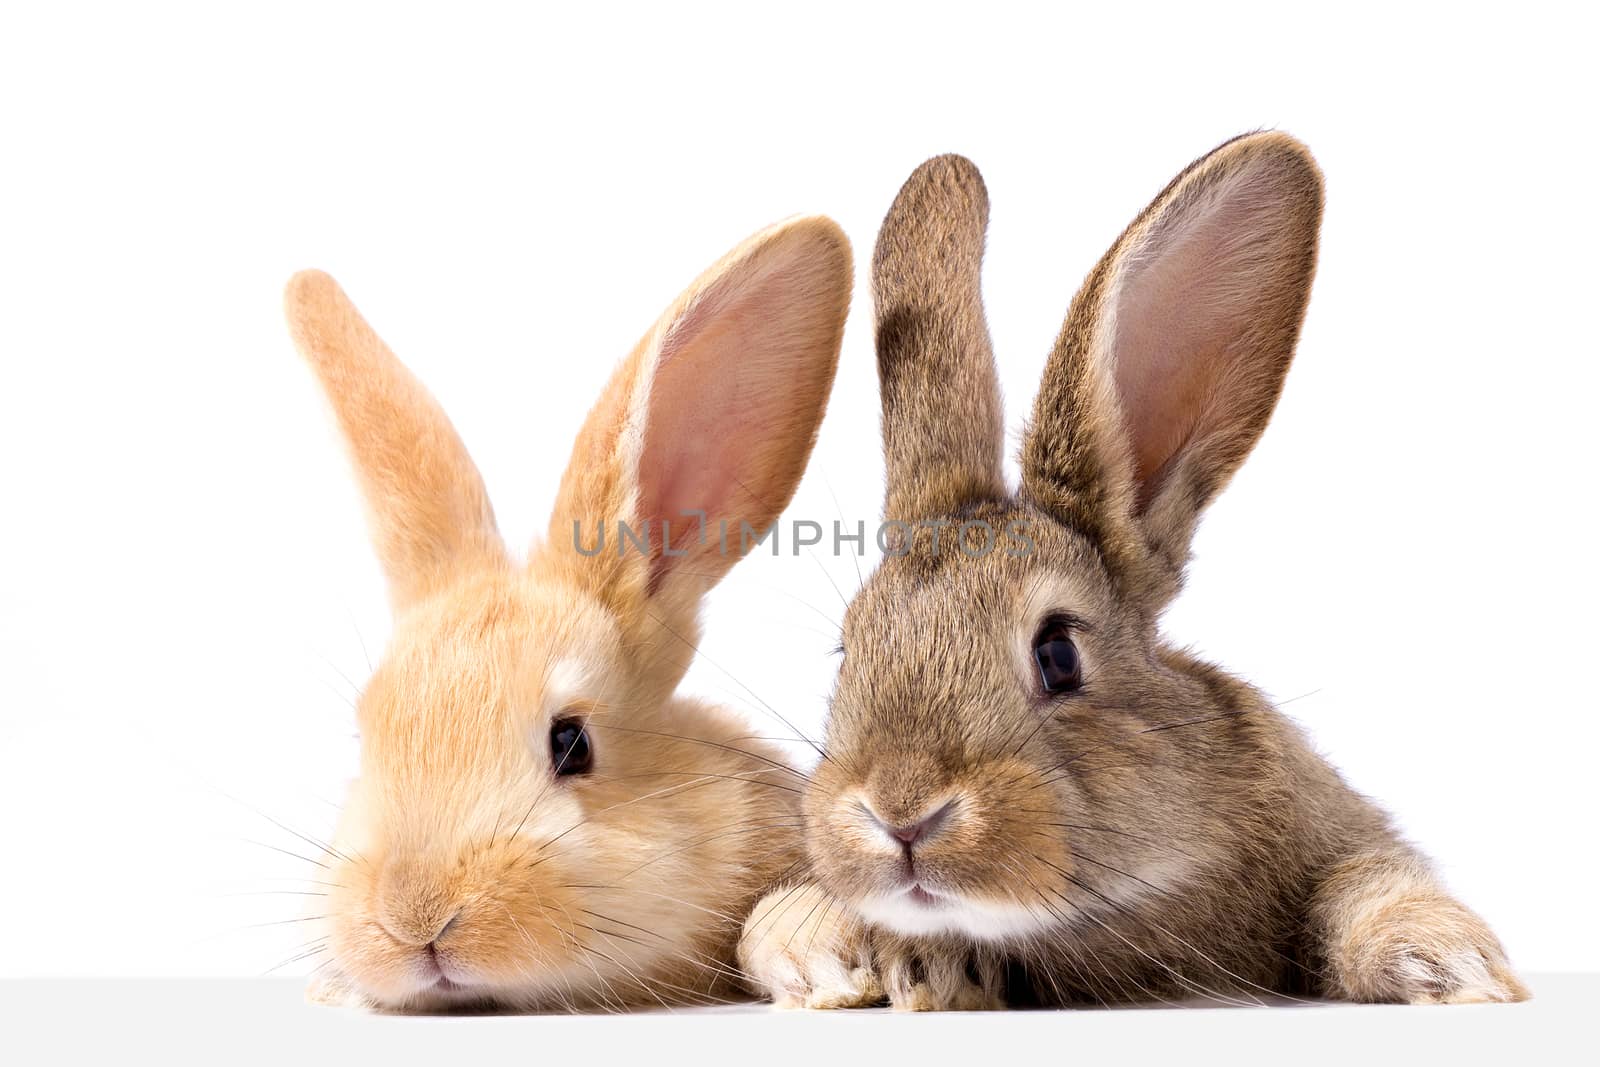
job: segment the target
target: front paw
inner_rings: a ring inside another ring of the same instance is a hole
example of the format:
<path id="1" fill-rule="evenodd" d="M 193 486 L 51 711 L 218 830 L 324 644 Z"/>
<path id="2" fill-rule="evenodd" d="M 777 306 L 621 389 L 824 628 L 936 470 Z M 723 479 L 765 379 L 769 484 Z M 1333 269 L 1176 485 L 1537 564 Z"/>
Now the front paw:
<path id="1" fill-rule="evenodd" d="M 891 1007 L 899 1011 L 975 1011 L 998 1010 L 1005 1007 L 999 961 L 966 945 L 914 941 L 883 935 L 874 946 L 875 958 L 884 979 L 884 985 Z"/>
<path id="2" fill-rule="evenodd" d="M 1337 990 L 1350 1000 L 1418 1004 L 1449 1004 L 1523 1001 L 1530 995 L 1513 971 L 1498 940 L 1481 919 L 1451 898 L 1387 900 L 1376 904 L 1350 924 L 1347 934 L 1331 953 Z"/>
<path id="3" fill-rule="evenodd" d="M 363 1008 L 370 1007 L 370 1002 L 345 975 L 336 971 L 326 971 L 311 975 L 304 994 L 308 1003 L 328 1007 Z"/>
<path id="4" fill-rule="evenodd" d="M 870 963 L 865 931 L 850 911 L 819 886 L 804 883 L 769 893 L 755 907 L 746 922 L 738 948 L 738 960 L 750 986 L 782 1008 L 834 1009 L 876 1006 L 884 1001 L 884 989 Z"/>

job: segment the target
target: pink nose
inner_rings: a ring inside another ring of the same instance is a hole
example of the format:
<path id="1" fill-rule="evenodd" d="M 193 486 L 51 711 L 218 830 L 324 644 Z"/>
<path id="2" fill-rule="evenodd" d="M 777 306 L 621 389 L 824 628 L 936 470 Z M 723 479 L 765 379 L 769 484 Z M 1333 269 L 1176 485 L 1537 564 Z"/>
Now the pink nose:
<path id="1" fill-rule="evenodd" d="M 956 800 L 952 799 L 942 803 L 914 821 L 905 823 L 896 824 L 888 822 L 874 812 L 872 817 L 888 835 L 906 846 L 908 850 L 918 842 L 934 835 L 948 822 L 951 814 L 956 805 Z"/>

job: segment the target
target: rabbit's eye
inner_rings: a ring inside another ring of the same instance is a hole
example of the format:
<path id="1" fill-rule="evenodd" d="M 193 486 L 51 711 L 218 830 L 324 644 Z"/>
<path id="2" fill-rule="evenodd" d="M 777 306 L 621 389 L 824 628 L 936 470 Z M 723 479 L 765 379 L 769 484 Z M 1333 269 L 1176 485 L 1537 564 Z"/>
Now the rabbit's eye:
<path id="1" fill-rule="evenodd" d="M 1072 640 L 1070 620 L 1060 617 L 1051 617 L 1045 621 L 1034 640 L 1033 650 L 1044 690 L 1049 694 L 1060 694 L 1076 690 L 1082 686 L 1082 663 L 1077 649 Z"/>
<path id="2" fill-rule="evenodd" d="M 556 720 L 552 725 L 550 735 L 551 753 L 556 775 L 560 776 L 584 774 L 590 771 L 593 761 L 593 751 L 583 720 L 569 718 Z"/>

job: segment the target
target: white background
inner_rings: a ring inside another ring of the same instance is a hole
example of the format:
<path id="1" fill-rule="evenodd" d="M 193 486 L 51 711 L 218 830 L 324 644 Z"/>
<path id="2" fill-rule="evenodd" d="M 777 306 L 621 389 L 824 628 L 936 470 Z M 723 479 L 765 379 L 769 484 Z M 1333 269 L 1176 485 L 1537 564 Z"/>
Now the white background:
<path id="1" fill-rule="evenodd" d="M 386 1066 L 539 1062 L 714 1065 L 815 1066 L 818 1062 L 956 1064 L 992 1062 L 996 1048 L 1034 1050 L 1069 1048 L 1075 1062 L 1219 1067 L 1280 1066 L 1291 1048 L 1295 1067 L 1371 1062 L 1460 1064 L 1565 1063 L 1592 1040 L 1590 1020 L 1600 978 L 1592 974 L 1541 975 L 1531 1003 L 1407 1009 L 1388 1005 L 1280 1004 L 1265 1010 L 1189 1006 L 1187 1010 L 900 1014 L 884 1011 L 790 1012 L 748 1005 L 613 1017 L 394 1016 L 351 1011 L 307 1010 L 296 979 L 176 980 L 92 979 L 6 983 L 3 1009 L 11 1012 L 5 1045 L 31 1063 L 103 1063 L 127 1061 L 131 1048 L 162 1064 L 246 1065 L 382 1063 Z M 84 1004 L 93 1004 L 95 1026 L 83 1026 Z"/>
<path id="2" fill-rule="evenodd" d="M 894 191 L 923 157 L 960 150 L 982 166 L 994 201 L 985 294 L 1013 426 L 1028 403 L 1068 298 L 1101 251 L 1179 167 L 1235 132 L 1277 126 L 1308 141 L 1328 176 L 1322 262 L 1298 359 L 1274 425 L 1199 534 L 1190 584 L 1165 626 L 1280 697 L 1358 787 L 1384 800 L 1530 971 L 1600 966 L 1593 902 L 1594 626 L 1595 170 L 1593 31 L 1586 13 L 1525 2 L 1501 13 L 1463 5 L 1175 6 L 837 5 L 406 9 L 280 4 L 7 8 L 0 20 L 0 560 L 0 915 L 7 916 L 0 974 L 256 974 L 291 952 L 300 905 L 295 839 L 268 820 L 325 833 L 355 756 L 350 699 L 386 638 L 385 598 L 339 441 L 280 320 L 282 282 L 304 265 L 328 268 L 441 400 L 483 468 L 509 542 L 540 530 L 573 434 L 612 366 L 683 284 L 748 232 L 791 213 L 825 211 L 843 223 L 863 260 Z M 841 600 L 858 582 L 853 560 L 823 554 L 749 560 L 717 593 L 707 614 L 707 655 L 808 731 L 820 724 Z M 875 519 L 882 485 L 868 300 L 861 285 L 826 428 L 792 517 Z M 702 662 L 687 687 L 754 708 L 744 688 Z"/>

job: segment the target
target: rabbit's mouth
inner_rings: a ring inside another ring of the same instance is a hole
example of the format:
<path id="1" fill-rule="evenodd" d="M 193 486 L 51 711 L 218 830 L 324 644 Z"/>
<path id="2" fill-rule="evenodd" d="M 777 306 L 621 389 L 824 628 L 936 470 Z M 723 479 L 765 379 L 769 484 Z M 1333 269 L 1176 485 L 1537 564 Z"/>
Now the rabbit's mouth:
<path id="1" fill-rule="evenodd" d="M 906 936 L 933 936 L 958 934 L 993 942 L 1034 935 L 1050 925 L 1052 917 L 1047 909 L 1029 906 L 1011 901 L 990 900 L 940 888 L 931 890 L 921 879 L 911 879 L 892 890 L 870 893 L 857 902 L 856 909 L 871 922 Z"/>
<path id="2" fill-rule="evenodd" d="M 427 973 L 423 977 L 432 979 L 426 990 L 431 993 L 454 994 L 470 994 L 474 992 L 470 984 L 463 980 L 459 973 L 453 978 L 435 944 L 431 943 L 425 947 L 425 966 Z M 458 967 L 451 968 L 459 971 Z"/>
<path id="3" fill-rule="evenodd" d="M 453 979 L 440 970 L 437 977 L 421 991 L 421 995 L 439 1010 L 452 1011 L 466 1009 L 474 1010 L 492 1007 L 496 1002 L 496 996 L 484 986 L 464 981 L 459 976 Z"/>

